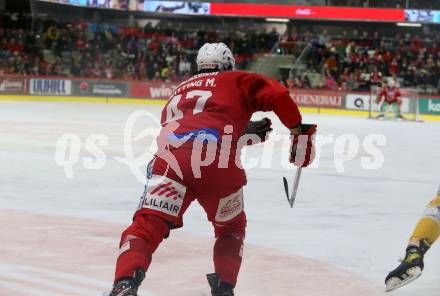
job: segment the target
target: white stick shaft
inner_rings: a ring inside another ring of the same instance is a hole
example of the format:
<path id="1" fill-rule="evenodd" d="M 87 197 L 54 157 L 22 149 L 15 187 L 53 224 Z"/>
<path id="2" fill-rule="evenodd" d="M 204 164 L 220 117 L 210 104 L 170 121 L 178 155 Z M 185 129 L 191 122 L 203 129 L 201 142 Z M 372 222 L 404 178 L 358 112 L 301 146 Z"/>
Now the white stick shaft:
<path id="1" fill-rule="evenodd" d="M 300 176 L 301 178 L 302 167 L 301 167 L 297 169 L 296 172 L 293 184 L 293 188 L 289 202 L 291 208 L 292 208 L 295 201 L 297 192 L 299 186 Z"/>

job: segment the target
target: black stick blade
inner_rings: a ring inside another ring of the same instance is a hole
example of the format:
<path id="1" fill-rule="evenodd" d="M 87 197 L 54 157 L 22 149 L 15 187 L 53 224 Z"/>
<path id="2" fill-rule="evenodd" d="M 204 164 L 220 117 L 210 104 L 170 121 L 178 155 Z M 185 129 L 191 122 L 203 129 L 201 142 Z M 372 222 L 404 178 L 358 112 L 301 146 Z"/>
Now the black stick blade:
<path id="1" fill-rule="evenodd" d="M 289 193 L 288 186 L 288 182 L 286 178 L 287 177 L 283 177 L 283 179 L 284 187 L 287 199 L 289 202 L 290 203 Z"/>

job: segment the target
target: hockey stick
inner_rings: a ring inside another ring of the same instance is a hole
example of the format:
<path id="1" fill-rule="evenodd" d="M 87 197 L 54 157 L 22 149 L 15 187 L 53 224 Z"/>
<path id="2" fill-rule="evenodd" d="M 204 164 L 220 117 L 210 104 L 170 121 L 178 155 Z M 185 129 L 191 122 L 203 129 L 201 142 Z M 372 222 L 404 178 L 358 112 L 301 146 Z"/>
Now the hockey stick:
<path id="1" fill-rule="evenodd" d="M 286 195 L 288 201 L 291 208 L 293 208 L 294 203 L 295 201 L 298 188 L 302 170 L 302 167 L 299 167 L 296 171 L 296 172 L 293 184 L 293 189 L 291 194 L 289 198 L 289 195 L 288 182 L 286 178 L 287 177 L 283 177 L 283 181 Z"/>

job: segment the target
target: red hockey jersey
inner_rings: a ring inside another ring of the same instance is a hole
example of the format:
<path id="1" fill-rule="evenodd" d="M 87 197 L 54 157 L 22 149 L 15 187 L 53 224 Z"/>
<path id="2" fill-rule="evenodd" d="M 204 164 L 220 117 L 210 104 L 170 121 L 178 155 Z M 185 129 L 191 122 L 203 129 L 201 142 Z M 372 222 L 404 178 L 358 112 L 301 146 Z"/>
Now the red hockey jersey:
<path id="1" fill-rule="evenodd" d="M 400 103 L 400 100 L 401 94 L 398 88 L 396 87 L 392 87 L 394 88 L 384 88 L 380 93 L 378 99 L 378 103 L 381 103 L 384 99 L 388 104 L 395 103 L 395 102 Z"/>
<path id="2" fill-rule="evenodd" d="M 172 135 L 162 135 L 172 139 L 192 138 L 203 135 L 219 144 L 222 138 L 225 133 L 232 136 L 232 149 L 236 144 L 253 113 L 259 111 L 274 111 L 284 125 L 288 128 L 293 128 L 301 122 L 301 116 L 296 103 L 291 98 L 287 89 L 278 82 L 274 80 L 261 75 L 240 71 L 222 71 L 220 72 L 204 73 L 196 75 L 183 82 L 176 87 L 162 112 L 161 123 L 163 127 L 162 132 L 171 123 L 177 127 L 172 127 Z"/>

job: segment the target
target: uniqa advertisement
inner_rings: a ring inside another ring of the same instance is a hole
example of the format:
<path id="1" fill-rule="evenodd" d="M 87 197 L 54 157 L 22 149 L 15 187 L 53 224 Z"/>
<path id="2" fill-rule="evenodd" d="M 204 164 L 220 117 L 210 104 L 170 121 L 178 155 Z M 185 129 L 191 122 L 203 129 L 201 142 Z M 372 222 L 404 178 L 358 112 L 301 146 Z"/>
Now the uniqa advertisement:
<path id="1" fill-rule="evenodd" d="M 29 93 L 35 95 L 72 95 L 72 81 L 70 80 L 61 79 L 43 78 L 31 78 L 30 81 L 30 86 Z"/>

